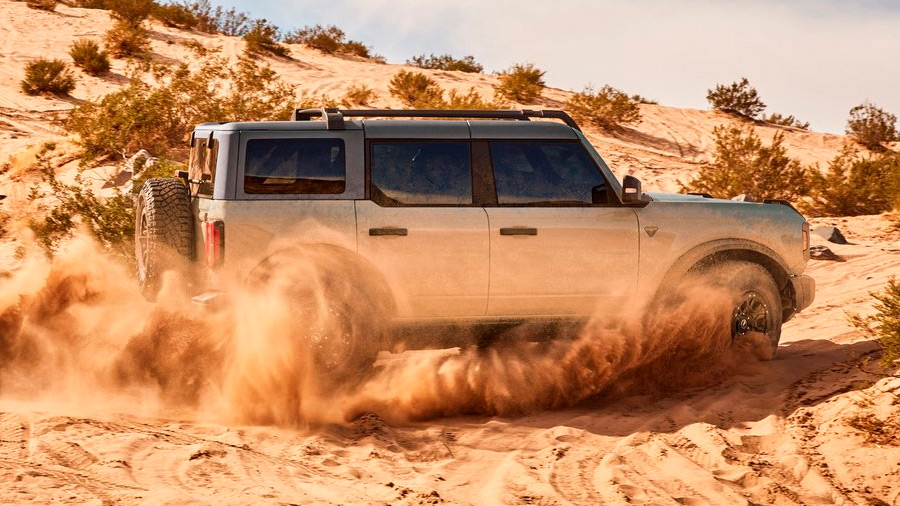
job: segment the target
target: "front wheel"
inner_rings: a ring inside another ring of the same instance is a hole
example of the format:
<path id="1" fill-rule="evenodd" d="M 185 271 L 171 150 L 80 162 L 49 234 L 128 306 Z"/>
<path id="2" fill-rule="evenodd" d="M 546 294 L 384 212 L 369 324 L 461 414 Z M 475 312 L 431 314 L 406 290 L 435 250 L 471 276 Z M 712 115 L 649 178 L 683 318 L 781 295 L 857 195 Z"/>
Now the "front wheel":
<path id="1" fill-rule="evenodd" d="M 770 273 L 761 265 L 749 262 L 729 261 L 710 268 L 703 273 L 703 278 L 724 291 L 731 309 L 729 329 L 733 345 L 748 349 L 762 360 L 770 360 L 774 358 L 780 338 L 782 327 L 782 306 L 780 294 L 776 282 Z"/>

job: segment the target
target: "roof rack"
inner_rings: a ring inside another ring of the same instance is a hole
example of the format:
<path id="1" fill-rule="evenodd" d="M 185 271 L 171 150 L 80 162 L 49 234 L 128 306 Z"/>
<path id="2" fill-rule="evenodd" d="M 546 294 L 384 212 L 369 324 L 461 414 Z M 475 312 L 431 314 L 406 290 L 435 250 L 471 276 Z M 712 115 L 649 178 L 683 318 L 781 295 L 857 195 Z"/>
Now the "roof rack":
<path id="1" fill-rule="evenodd" d="M 339 130 L 344 129 L 344 117 L 391 117 L 414 118 L 467 118 L 490 119 L 504 119 L 528 121 L 532 118 L 560 119 L 569 127 L 581 131 L 579 126 L 572 117 L 562 110 L 533 110 L 527 109 L 515 110 L 415 110 L 374 109 L 352 110 L 344 110 L 333 108 L 321 108 L 317 109 L 296 109 L 292 116 L 292 121 L 308 121 L 314 118 L 322 118 L 326 123 L 326 129 L 333 130 Z"/>

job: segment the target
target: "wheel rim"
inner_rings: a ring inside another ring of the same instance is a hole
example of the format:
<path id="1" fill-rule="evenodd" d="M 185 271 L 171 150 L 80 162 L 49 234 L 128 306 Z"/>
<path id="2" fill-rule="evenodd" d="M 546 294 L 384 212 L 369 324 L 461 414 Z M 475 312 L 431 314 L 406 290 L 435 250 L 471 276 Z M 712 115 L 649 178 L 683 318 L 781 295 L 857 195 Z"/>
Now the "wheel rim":
<path id="1" fill-rule="evenodd" d="M 318 323 L 307 330 L 306 340 L 315 355 L 318 365 L 323 367 L 327 370 L 333 370 L 347 364 L 354 353 L 353 329 L 348 317 L 340 312 L 329 308 L 329 322 Z"/>
<path id="2" fill-rule="evenodd" d="M 759 293 L 753 291 L 749 291 L 744 293 L 736 304 L 733 311 L 732 322 L 732 339 L 756 332 L 766 334 L 770 331 L 769 318 L 769 308 L 764 299 Z"/>
<path id="3" fill-rule="evenodd" d="M 138 238 L 139 246 L 139 251 L 138 266 L 140 274 L 143 275 L 146 273 L 146 269 L 145 260 L 147 256 L 150 242 L 146 216 L 142 213 L 140 221 L 140 229 Z"/>

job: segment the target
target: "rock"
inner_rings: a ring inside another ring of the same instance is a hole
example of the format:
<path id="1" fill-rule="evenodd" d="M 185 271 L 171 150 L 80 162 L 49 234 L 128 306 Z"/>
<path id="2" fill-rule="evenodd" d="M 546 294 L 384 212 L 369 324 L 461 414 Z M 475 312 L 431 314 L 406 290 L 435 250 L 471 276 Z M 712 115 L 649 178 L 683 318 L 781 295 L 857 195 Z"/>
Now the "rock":
<path id="1" fill-rule="evenodd" d="M 145 149 L 141 149 L 129 158 L 125 163 L 125 170 L 131 172 L 134 177 L 141 173 L 146 168 L 152 167 L 157 163 L 158 159 L 154 157 Z"/>
<path id="2" fill-rule="evenodd" d="M 842 262 L 847 261 L 842 257 L 836 254 L 830 250 L 827 246 L 821 245 L 812 245 L 810 248 L 810 259 L 823 260 Z"/>
<path id="3" fill-rule="evenodd" d="M 832 243 L 839 244 L 848 244 L 847 240 L 837 227 L 829 226 L 820 226 L 813 229 L 812 233 L 821 237 Z"/>

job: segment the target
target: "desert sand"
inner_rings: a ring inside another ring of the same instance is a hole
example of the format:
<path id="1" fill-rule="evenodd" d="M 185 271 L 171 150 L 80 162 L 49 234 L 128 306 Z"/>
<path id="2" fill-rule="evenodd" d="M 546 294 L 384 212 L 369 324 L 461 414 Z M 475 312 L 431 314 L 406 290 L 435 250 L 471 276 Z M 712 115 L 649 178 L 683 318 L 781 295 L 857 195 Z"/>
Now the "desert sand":
<path id="1" fill-rule="evenodd" d="M 23 295 L 30 300 L 31 336 L 52 357 L 53 368 L 5 370 L 0 383 L 0 504 L 695 504 L 899 504 L 900 500 L 900 380 L 869 360 L 877 356 L 877 346 L 847 324 L 846 312 L 871 313 L 870 290 L 879 290 L 891 275 L 900 275 L 900 230 L 888 216 L 812 219 L 812 225 L 839 225 L 851 244 L 828 246 L 846 262 L 811 260 L 808 271 L 818 282 L 816 302 L 785 325 L 777 358 L 771 362 L 737 361 L 726 369 L 679 354 L 677 363 L 657 360 L 638 367 L 639 382 L 608 371 L 608 387 L 572 402 L 549 398 L 513 409 L 527 392 L 430 388 L 429 380 L 408 392 L 403 382 L 382 381 L 347 395 L 319 395 L 314 416 L 294 417 L 287 423 L 255 425 L 246 421 L 248 398 L 222 395 L 200 402 L 175 402 L 153 389 L 117 389 L 103 365 L 131 337 L 144 331 L 160 309 L 142 301 L 124 268 L 111 267 L 83 240 L 52 264 L 17 234 L 0 238 L 1 269 L 12 273 L 0 281 L 0 330 L 16 336 L 7 317 Z M 111 78 L 80 75 L 72 98 L 28 97 L 17 90 L 25 62 L 39 56 L 64 58 L 70 41 L 84 37 L 99 40 L 110 25 L 107 12 L 59 7 L 56 13 L 33 11 L 20 2 L 0 2 L 0 163 L 11 158 L 12 170 L 0 176 L 0 193 L 11 196 L 1 204 L 21 230 L 27 215 L 28 167 L 40 142 L 66 139 L 52 119 L 81 100 L 99 97 L 125 84 L 123 63 L 115 61 Z M 589 129 L 587 135 L 618 175 L 636 174 L 650 191 L 674 191 L 710 156 L 714 127 L 734 120 L 721 113 L 644 104 L 641 124 L 615 135 Z M 366 84 L 378 91 L 377 106 L 398 107 L 386 85 L 399 66 L 323 55 L 300 46 L 290 46 L 295 59 L 268 61 L 282 77 L 309 94 L 339 97 L 350 84 Z M 842 136 L 757 125 L 764 140 L 781 130 L 790 156 L 824 166 L 848 141 Z M 187 62 L 190 52 L 177 42 L 192 38 L 233 58 L 243 49 L 238 39 L 169 29 L 153 24 L 153 50 L 160 58 Z M 470 370 L 470 377 L 523 388 L 564 377 L 566 371 L 535 359 L 515 382 L 503 365 Z M 432 379 L 455 371 L 435 364 L 464 364 L 472 357 L 450 351 L 450 359 L 408 352 L 384 358 L 387 366 Z M 445 87 L 474 88 L 489 98 L 494 76 L 427 70 Z M 560 107 L 569 92 L 550 89 L 539 106 Z M 700 323 L 685 326 L 683 338 L 704 339 Z M 669 378 L 676 369 L 684 385 L 672 388 L 652 378 Z M 60 159 L 60 171 L 74 171 L 76 163 Z M 206 355 L 198 355 L 191 370 L 203 370 Z M 506 398 L 499 409 L 487 399 Z"/>

